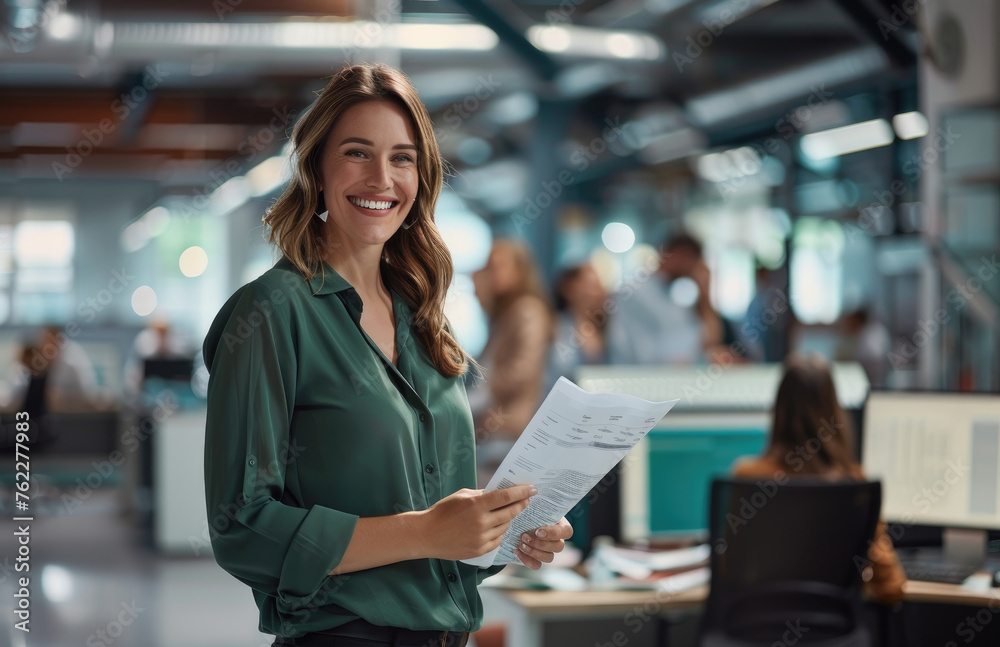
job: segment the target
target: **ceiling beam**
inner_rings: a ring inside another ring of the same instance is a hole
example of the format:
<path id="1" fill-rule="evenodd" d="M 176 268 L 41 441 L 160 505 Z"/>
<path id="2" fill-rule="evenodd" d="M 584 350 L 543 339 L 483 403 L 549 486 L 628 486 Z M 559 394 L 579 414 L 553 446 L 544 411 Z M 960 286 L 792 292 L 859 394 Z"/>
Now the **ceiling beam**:
<path id="1" fill-rule="evenodd" d="M 218 20 L 239 19 L 240 16 L 259 15 L 304 15 L 317 16 L 348 17 L 356 15 L 354 0 L 284 0 L 277 2 L 270 0 L 173 0 L 159 5 L 137 2 L 133 0 L 101 0 L 98 9 L 102 19 L 126 20 L 167 18 L 171 20 L 177 20 L 185 16 L 196 19 L 212 18 Z"/>
<path id="2" fill-rule="evenodd" d="M 862 0 L 835 0 L 836 4 L 848 15 L 859 30 L 873 43 L 877 45 L 883 50 L 893 67 L 900 68 L 915 67 L 918 57 L 911 47 L 903 38 L 899 30 L 891 30 L 887 33 L 883 33 L 881 25 L 885 17 L 880 15 Z"/>
<path id="3" fill-rule="evenodd" d="M 524 35 L 529 24 L 515 26 L 507 16 L 523 14 L 520 8 L 508 0 L 455 0 L 455 3 L 467 11 L 473 18 L 494 31 L 503 42 L 533 70 L 543 79 L 552 81 L 561 69 L 551 56 L 535 47 Z"/>
<path id="4" fill-rule="evenodd" d="M 10 127 L 23 122 L 39 122 L 96 124 L 107 118 L 117 121 L 125 103 L 121 94 L 107 91 L 43 90 L 6 88 L 4 100 L 0 104 L 0 127 Z M 269 123 L 276 113 L 283 114 L 300 108 L 297 93 L 274 101 L 272 106 L 258 106 L 248 97 L 192 91 L 164 91 L 151 100 L 147 123 L 178 124 L 220 123 L 254 125 Z"/>

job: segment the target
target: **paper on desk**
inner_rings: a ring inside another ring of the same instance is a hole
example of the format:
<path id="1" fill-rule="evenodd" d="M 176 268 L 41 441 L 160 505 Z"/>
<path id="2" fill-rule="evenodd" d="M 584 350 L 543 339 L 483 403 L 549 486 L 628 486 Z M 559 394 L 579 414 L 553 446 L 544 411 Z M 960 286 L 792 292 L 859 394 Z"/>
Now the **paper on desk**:
<path id="1" fill-rule="evenodd" d="M 588 393 L 564 377 L 560 377 L 487 485 L 486 492 L 515 485 L 534 484 L 538 489 L 529 506 L 513 520 L 497 549 L 479 557 L 461 561 L 482 567 L 519 562 L 513 553 L 523 532 L 555 523 L 572 509 L 645 435 L 679 401 L 650 402 L 631 395 Z"/>
<path id="2" fill-rule="evenodd" d="M 606 590 L 650 590 L 673 594 L 681 592 L 710 582 L 710 567 L 701 567 L 656 580 L 646 581 L 633 581 L 617 578 L 604 584 L 600 588 Z"/>

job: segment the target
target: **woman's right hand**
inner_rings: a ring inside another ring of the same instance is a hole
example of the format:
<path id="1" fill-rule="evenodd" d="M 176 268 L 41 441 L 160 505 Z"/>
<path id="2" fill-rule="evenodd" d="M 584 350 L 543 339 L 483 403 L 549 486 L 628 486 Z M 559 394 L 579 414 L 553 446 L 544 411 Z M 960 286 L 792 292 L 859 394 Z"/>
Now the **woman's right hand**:
<path id="1" fill-rule="evenodd" d="M 423 527 L 421 534 L 426 547 L 425 553 L 428 557 L 451 560 L 471 559 L 489 552 L 498 547 L 512 520 L 528 506 L 530 497 L 538 492 L 532 485 L 517 485 L 489 492 L 464 488 L 442 499 L 422 513 Z"/>

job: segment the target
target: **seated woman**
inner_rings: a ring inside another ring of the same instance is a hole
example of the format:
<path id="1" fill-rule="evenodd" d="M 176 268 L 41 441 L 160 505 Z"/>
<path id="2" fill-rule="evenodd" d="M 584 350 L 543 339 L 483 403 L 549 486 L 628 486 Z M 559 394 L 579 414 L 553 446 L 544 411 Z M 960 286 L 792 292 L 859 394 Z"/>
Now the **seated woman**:
<path id="1" fill-rule="evenodd" d="M 803 475 L 833 479 L 865 480 L 860 466 L 853 458 L 853 433 L 849 418 L 839 405 L 833 380 L 827 363 L 819 357 L 807 358 L 792 355 L 786 363 L 786 371 L 779 388 L 774 407 L 772 430 L 768 446 L 760 458 L 738 461 L 733 470 L 736 478 L 775 478 L 783 473 L 791 477 Z M 891 604 L 901 600 L 906 579 L 888 534 L 885 522 L 880 520 L 868 556 L 872 566 L 863 573 L 866 590 L 876 601 Z"/>

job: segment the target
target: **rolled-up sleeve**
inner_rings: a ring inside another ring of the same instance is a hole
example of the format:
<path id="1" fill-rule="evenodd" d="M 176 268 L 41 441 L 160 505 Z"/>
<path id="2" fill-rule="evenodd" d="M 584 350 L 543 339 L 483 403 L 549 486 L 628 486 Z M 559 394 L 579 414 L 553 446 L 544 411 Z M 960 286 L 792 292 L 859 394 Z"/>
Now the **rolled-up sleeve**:
<path id="1" fill-rule="evenodd" d="M 307 509 L 290 504 L 285 493 L 286 471 L 295 457 L 288 437 L 296 391 L 296 347 L 289 302 L 270 299 L 267 290 L 252 282 L 235 294 L 221 311 L 205 343 L 210 372 L 204 463 L 207 505 L 211 542 L 217 563 L 230 574 L 256 590 L 276 598 L 279 610 L 290 611 L 309 605 L 340 562 L 352 536 L 358 516 L 318 505 Z"/>

